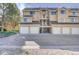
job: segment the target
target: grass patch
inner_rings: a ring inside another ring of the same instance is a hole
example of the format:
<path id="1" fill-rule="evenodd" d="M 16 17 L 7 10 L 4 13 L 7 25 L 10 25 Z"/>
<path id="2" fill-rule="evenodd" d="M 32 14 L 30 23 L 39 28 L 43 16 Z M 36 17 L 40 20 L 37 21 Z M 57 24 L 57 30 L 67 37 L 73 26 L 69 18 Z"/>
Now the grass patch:
<path id="1" fill-rule="evenodd" d="M 0 32 L 0 36 L 5 37 L 6 37 L 16 34 L 16 32 L 11 32 L 3 31 L 5 32 Z"/>

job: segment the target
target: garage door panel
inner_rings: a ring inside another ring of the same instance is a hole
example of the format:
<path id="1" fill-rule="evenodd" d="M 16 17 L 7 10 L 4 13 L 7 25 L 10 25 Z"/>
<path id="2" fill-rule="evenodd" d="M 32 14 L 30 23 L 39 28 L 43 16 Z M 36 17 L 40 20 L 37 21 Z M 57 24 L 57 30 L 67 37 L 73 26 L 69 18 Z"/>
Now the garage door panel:
<path id="1" fill-rule="evenodd" d="M 33 34 L 38 34 L 39 32 L 39 27 L 30 27 L 30 33 Z"/>
<path id="2" fill-rule="evenodd" d="M 66 27 L 63 27 L 62 30 L 62 34 L 70 34 L 70 28 Z"/>
<path id="3" fill-rule="evenodd" d="M 61 28 L 59 27 L 53 27 L 52 29 L 52 33 L 55 34 L 61 34 Z"/>
<path id="4" fill-rule="evenodd" d="M 20 27 L 20 33 L 24 34 L 28 34 L 29 32 L 29 28 L 27 27 Z"/>
<path id="5" fill-rule="evenodd" d="M 79 34 L 79 28 L 72 28 L 72 34 Z"/>

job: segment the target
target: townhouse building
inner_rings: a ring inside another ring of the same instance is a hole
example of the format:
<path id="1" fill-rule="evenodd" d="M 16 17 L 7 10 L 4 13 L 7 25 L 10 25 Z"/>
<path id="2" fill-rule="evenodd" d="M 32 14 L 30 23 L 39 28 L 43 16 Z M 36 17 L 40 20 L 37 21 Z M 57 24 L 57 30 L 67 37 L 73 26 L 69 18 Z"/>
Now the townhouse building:
<path id="1" fill-rule="evenodd" d="M 75 34 L 79 34 L 79 8 L 66 8 L 62 7 L 64 8 L 24 8 L 23 11 L 23 19 L 21 20 L 20 27 L 20 33 L 23 34 L 47 34 L 45 33 L 52 34 L 72 34 L 70 35 Z"/>

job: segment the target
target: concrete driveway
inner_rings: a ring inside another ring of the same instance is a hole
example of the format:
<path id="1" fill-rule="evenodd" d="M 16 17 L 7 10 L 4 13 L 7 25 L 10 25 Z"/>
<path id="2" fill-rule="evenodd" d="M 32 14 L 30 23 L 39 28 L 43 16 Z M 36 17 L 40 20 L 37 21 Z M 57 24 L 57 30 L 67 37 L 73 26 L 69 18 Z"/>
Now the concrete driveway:
<path id="1" fill-rule="evenodd" d="M 45 34 L 41 34 L 39 35 L 22 35 L 28 40 L 32 40 L 38 43 L 41 47 L 42 48 L 46 48 L 49 49 L 47 48 L 54 49 L 62 49 L 66 50 L 79 51 L 79 35 L 59 35 Z"/>
<path id="2" fill-rule="evenodd" d="M 18 35 L 13 35 L 13 36 L 2 38 L 0 38 L 0 55 L 23 55 L 26 54 L 22 51 L 21 47 L 22 49 L 22 45 L 24 45 L 24 41 L 22 37 Z"/>

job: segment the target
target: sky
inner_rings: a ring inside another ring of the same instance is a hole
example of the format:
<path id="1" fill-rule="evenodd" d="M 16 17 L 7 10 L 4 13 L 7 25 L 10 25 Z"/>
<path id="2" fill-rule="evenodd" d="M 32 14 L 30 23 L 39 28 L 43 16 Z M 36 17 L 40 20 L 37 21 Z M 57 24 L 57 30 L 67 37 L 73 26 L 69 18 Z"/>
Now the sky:
<path id="1" fill-rule="evenodd" d="M 61 7 L 70 8 L 79 8 L 79 3 L 17 3 L 18 8 L 21 10 L 25 8 L 40 8 L 38 7 L 44 8 L 48 8 L 46 7 L 51 8 L 63 8 Z"/>
<path id="2" fill-rule="evenodd" d="M 17 5 L 20 10 L 21 16 L 23 14 L 22 11 L 24 8 L 63 8 L 61 7 L 68 8 L 79 8 L 79 3 L 17 3 Z"/>

